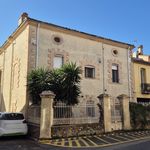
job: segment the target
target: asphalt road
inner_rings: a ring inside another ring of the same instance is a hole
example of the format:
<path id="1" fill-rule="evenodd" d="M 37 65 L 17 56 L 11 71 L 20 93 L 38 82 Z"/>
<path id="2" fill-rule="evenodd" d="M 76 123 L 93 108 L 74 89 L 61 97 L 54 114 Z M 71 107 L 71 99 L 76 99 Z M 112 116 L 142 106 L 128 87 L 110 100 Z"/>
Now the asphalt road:
<path id="1" fill-rule="evenodd" d="M 40 144 L 39 143 L 25 138 L 19 137 L 17 138 L 1 138 L 0 141 L 0 150 L 68 150 L 72 149 L 77 150 L 85 150 L 85 148 L 81 148 L 73 149 L 75 148 L 58 147 L 54 147 L 50 145 Z M 99 150 L 150 150 L 150 137 L 149 139 L 141 140 L 142 141 L 131 142 L 123 144 L 112 146 L 101 148 L 103 147 L 97 148 L 86 148 L 86 150 L 92 150 L 90 149 Z"/>
<path id="2" fill-rule="evenodd" d="M 149 139 L 138 141 L 124 144 L 113 146 L 102 148 L 98 150 L 149 150 L 150 150 L 150 137 Z M 95 149 L 97 150 L 99 149 Z"/>

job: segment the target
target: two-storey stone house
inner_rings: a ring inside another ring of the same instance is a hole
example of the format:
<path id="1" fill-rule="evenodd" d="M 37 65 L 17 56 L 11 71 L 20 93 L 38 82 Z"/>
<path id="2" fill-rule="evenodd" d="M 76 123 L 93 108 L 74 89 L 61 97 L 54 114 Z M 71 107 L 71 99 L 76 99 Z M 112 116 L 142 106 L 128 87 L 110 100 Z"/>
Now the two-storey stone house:
<path id="1" fill-rule="evenodd" d="M 0 48 L 0 78 L 1 84 L 0 88 L 1 92 L 0 101 L 0 111 L 12 111 L 16 112 L 21 111 L 25 112 L 29 104 L 28 94 L 27 93 L 27 74 L 33 69 L 41 67 L 48 68 L 50 69 L 59 67 L 68 62 L 76 62 L 76 64 L 82 68 L 81 92 L 80 101 L 82 103 L 89 101 L 93 101 L 94 103 L 98 103 L 98 99 L 97 96 L 103 93 L 109 94 L 114 98 L 122 94 L 128 95 L 131 99 L 132 95 L 131 89 L 131 60 L 130 55 L 131 51 L 134 47 L 133 45 L 98 36 L 66 28 L 49 23 L 36 20 L 31 18 L 24 12 L 19 19 L 19 23 L 17 28 Z"/>

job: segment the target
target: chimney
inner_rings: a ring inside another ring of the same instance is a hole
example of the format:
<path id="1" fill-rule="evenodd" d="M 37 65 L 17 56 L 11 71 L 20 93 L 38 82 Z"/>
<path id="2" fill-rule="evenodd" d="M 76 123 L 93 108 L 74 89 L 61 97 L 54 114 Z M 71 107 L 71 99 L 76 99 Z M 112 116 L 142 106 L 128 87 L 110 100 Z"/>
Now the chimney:
<path id="1" fill-rule="evenodd" d="M 139 46 L 137 51 L 138 55 L 143 55 L 143 45 L 141 45 Z"/>
<path id="2" fill-rule="evenodd" d="M 25 11 L 20 17 L 18 21 L 18 26 L 22 24 L 28 17 L 28 15 Z"/>

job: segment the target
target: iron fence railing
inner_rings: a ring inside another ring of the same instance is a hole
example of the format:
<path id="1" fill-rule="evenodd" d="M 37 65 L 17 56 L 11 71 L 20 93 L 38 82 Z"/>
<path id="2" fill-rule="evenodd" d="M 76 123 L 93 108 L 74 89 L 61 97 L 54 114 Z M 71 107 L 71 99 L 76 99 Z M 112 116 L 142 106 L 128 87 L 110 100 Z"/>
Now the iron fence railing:
<path id="1" fill-rule="evenodd" d="M 148 83 L 141 83 L 141 93 L 144 94 L 150 94 L 150 84 Z"/>
<path id="2" fill-rule="evenodd" d="M 94 123 L 98 123 L 99 121 L 99 117 L 98 113 L 96 113 L 98 110 L 98 106 L 93 104 L 83 105 L 69 106 L 65 104 L 60 102 L 61 103 L 57 103 L 54 107 L 54 114 L 53 125 L 71 124 L 79 124 Z"/>

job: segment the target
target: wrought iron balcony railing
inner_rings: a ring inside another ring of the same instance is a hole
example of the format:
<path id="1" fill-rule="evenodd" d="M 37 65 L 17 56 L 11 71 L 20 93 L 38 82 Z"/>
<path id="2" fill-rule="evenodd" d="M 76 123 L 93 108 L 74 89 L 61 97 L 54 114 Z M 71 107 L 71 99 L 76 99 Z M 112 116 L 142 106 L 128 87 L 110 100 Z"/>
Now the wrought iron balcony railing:
<path id="1" fill-rule="evenodd" d="M 141 83 L 141 93 L 144 94 L 150 94 L 150 83 Z"/>

